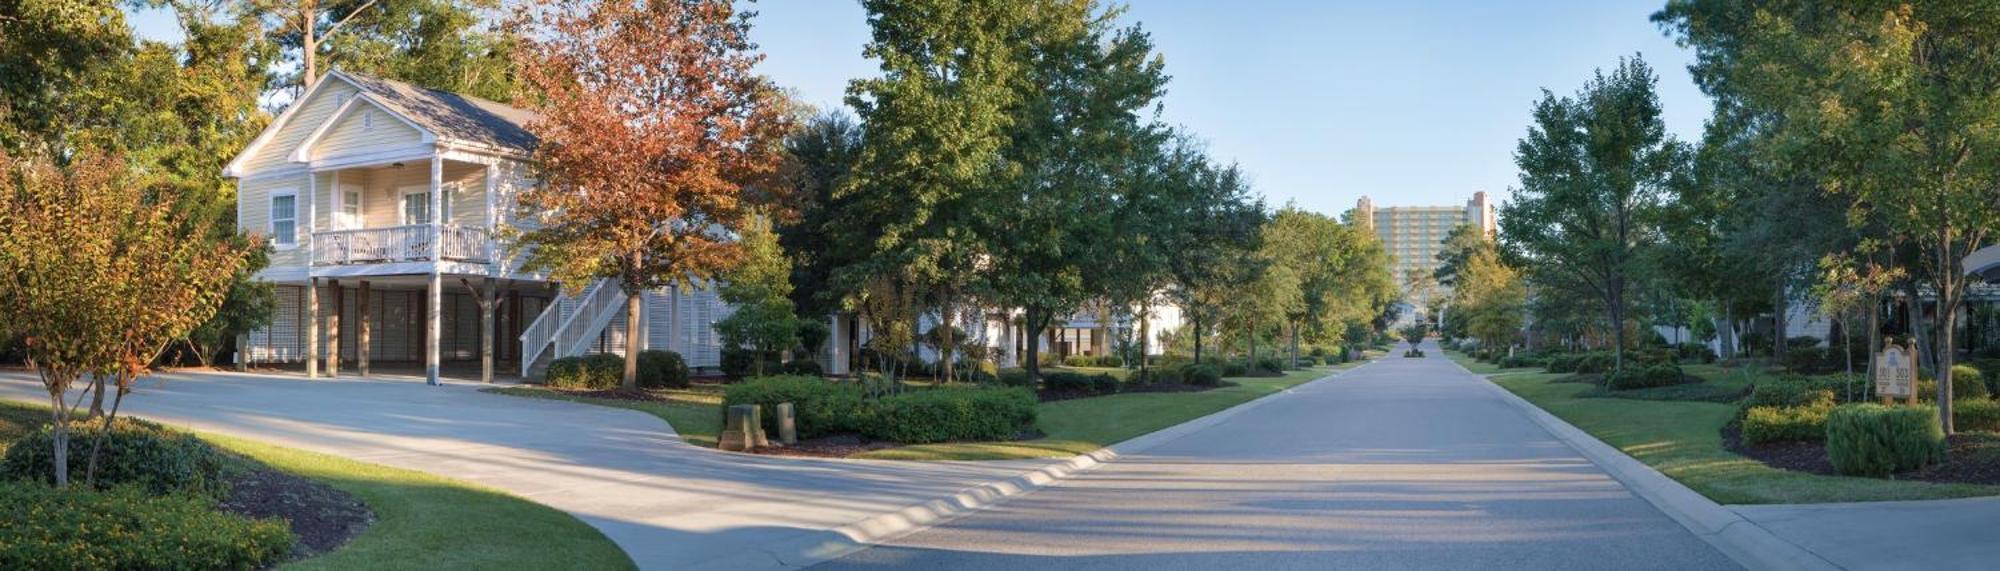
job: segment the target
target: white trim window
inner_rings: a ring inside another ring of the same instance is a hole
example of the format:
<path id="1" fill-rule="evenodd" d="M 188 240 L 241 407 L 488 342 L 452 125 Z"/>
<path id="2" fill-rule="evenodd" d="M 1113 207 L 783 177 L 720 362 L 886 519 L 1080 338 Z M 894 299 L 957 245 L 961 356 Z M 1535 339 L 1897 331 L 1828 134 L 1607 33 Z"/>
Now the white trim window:
<path id="1" fill-rule="evenodd" d="M 274 190 L 269 198 L 269 216 L 267 229 L 275 246 L 282 248 L 296 247 L 298 243 L 298 191 L 294 189 Z"/>
<path id="2" fill-rule="evenodd" d="M 430 191 L 428 186 L 405 188 L 401 194 L 401 203 L 399 211 L 400 223 L 404 225 L 425 224 L 434 222 L 430 215 Z M 451 185 L 443 186 L 443 219 L 449 221 L 453 211 L 452 203 L 455 194 Z"/>
<path id="3" fill-rule="evenodd" d="M 335 195 L 336 205 L 336 212 L 335 226 L 340 229 L 357 229 L 363 227 L 364 213 L 364 197 L 362 188 L 357 185 L 341 185 Z"/>

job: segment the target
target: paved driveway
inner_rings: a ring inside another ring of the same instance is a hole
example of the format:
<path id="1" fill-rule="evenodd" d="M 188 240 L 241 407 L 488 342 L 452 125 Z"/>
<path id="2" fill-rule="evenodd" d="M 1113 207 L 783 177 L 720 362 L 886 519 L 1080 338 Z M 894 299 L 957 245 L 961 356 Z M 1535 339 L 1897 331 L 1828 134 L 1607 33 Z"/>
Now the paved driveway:
<path id="1" fill-rule="evenodd" d="M 1431 359 L 1388 358 L 1332 380 L 1310 384 L 1242 415 L 998 506 L 823 565 L 827 569 L 898 567 L 925 569 L 1469 569 L 1734 569 L 1734 563 L 1638 497 L 1478 383 L 1485 382 L 1441 358 L 1433 346 Z"/>
<path id="2" fill-rule="evenodd" d="M 840 540 L 831 529 L 948 496 L 969 487 L 1013 476 L 1051 462 L 929 463 L 771 458 L 719 452 L 683 444 L 665 423 L 645 413 L 579 404 L 478 393 L 476 385 L 425 386 L 420 383 L 345 380 L 335 381 L 221 373 L 166 375 L 164 383 L 149 379 L 126 401 L 124 413 L 169 423 L 453 477 L 505 490 L 573 514 L 601 530 L 645 568 L 755 568 L 781 565 L 771 552 L 788 553 L 801 546 Z M 46 403 L 39 381 L 26 373 L 0 371 L 0 398 Z"/>

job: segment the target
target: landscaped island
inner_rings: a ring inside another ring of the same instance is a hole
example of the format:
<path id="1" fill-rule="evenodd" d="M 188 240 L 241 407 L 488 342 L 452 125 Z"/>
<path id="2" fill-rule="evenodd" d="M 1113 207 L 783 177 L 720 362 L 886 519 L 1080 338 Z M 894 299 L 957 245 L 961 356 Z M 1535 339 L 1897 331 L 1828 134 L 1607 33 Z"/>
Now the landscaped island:
<path id="1" fill-rule="evenodd" d="M 1085 453 L 1253 400 L 1362 363 L 1365 358 L 1342 361 L 1337 351 L 1305 356 L 1299 366 L 1282 372 L 1279 360 L 1269 359 L 1254 366 L 1242 360 L 1199 364 L 1183 363 L 1154 366 L 1144 370 L 1109 367 L 1045 367 L 1041 381 L 1035 384 L 1019 369 L 998 370 L 986 383 L 943 383 L 907 378 L 899 389 L 884 382 L 788 375 L 753 378 L 732 384 L 694 383 L 672 366 L 641 370 L 641 391 L 615 390 L 617 358 L 596 357 L 595 373 L 575 373 L 577 365 L 552 366 L 549 385 L 489 389 L 500 394 L 565 400 L 639 410 L 661 417 L 689 443 L 713 448 L 722 426 L 724 405 L 763 404 L 767 431 L 776 436 L 775 404 L 791 401 L 796 407 L 800 445 L 760 450 L 765 453 L 905 460 L 979 460 L 1058 457 Z M 648 362 L 668 362 L 656 356 Z"/>
<path id="2" fill-rule="evenodd" d="M 59 491 L 45 483 L 48 410 L 36 406 L 0 402 L 0 506 L 0 569 L 83 568 L 249 568 L 350 569 L 400 567 L 419 562 L 426 568 L 632 568 L 631 560 L 597 530 L 560 511 L 503 493 L 449 479 L 225 436 L 188 433 L 137 420 L 118 420 L 98 467 L 98 491 L 84 487 L 85 465 L 72 461 L 72 489 Z M 88 453 L 96 421 L 79 421 L 71 451 Z"/>
<path id="3" fill-rule="evenodd" d="M 1724 364 L 1658 362 L 1639 370 L 1675 368 L 1683 373 L 1682 381 L 1649 388 L 1615 389 L 1606 386 L 1600 362 L 1609 356 L 1591 353 L 1555 356 L 1478 359 L 1464 351 L 1451 351 L 1452 358 L 1474 372 L 1491 375 L 1492 381 L 1721 504 L 1805 503 L 1924 499 L 2000 495 L 2000 432 L 1989 411 L 1995 404 L 1982 396 L 1989 393 L 1976 369 L 1962 366 L 1957 376 L 1959 434 L 1947 439 L 1937 429 L 1935 407 L 1883 407 L 1869 403 L 1875 398 L 1865 379 L 1837 374 L 1789 374 L 1751 361 Z M 1852 417 L 1846 422 L 1908 431 L 1907 446 L 1872 451 L 1871 457 L 1886 458 L 1887 466 L 1853 462 L 1848 476 L 1833 460 L 1838 454 L 1867 444 L 1844 442 L 1829 447 L 1831 438 L 1854 439 L 1828 426 L 1831 418 Z M 1912 465 L 1896 466 L 1893 459 L 1915 455 Z M 1589 361 L 1577 372 L 1576 361 Z"/>

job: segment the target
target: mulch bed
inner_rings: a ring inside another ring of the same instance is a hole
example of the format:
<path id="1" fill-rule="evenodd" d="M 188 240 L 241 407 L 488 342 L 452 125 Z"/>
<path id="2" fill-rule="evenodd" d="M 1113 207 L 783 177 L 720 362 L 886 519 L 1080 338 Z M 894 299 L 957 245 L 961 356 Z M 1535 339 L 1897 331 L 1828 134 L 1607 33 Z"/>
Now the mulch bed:
<path id="1" fill-rule="evenodd" d="M 636 390 L 623 388 L 594 390 L 582 389 L 566 389 L 550 388 L 549 390 L 569 396 L 617 400 L 653 402 L 670 402 L 672 398 L 649 391 L 641 389 Z"/>
<path id="2" fill-rule="evenodd" d="M 1237 385 L 1233 382 L 1223 380 L 1219 385 L 1209 386 L 1180 383 L 1126 384 L 1116 393 L 1102 393 L 1087 391 L 1057 391 L 1045 389 L 1037 391 L 1038 402 L 1052 402 L 1129 393 L 1168 393 L 1199 392 Z"/>
<path id="3" fill-rule="evenodd" d="M 330 551 L 344 544 L 374 523 L 376 517 L 368 507 L 352 495 L 324 484 L 302 477 L 277 471 L 257 469 L 240 472 L 231 478 L 228 496 L 218 507 L 223 511 L 253 518 L 281 518 L 287 521 L 299 541 L 294 547 L 293 558 L 301 558 Z"/>
<path id="4" fill-rule="evenodd" d="M 1824 444 L 1820 442 L 1777 442 L 1752 445 L 1742 442 L 1740 424 L 1733 422 L 1723 428 L 1722 437 L 1725 448 L 1774 468 L 1823 475 L 1838 475 L 1827 458 Z"/>
<path id="5" fill-rule="evenodd" d="M 1894 475 L 1896 479 L 1932 482 L 2000 485 L 2000 438 L 1990 435 L 1960 433 L 1947 438 L 1949 449 L 1946 462 L 1919 470 Z M 1725 448 L 1774 468 L 1823 475 L 1839 475 L 1827 458 L 1824 442 L 1784 442 L 1749 445 L 1742 442 L 1738 425 L 1732 422 L 1723 432 Z"/>
<path id="6" fill-rule="evenodd" d="M 900 443 L 867 439 L 858 435 L 847 434 L 821 437 L 812 439 L 802 440 L 792 445 L 780 445 L 774 441 L 772 447 L 755 449 L 751 453 L 778 456 L 830 458 L 842 458 L 865 452 L 905 446 Z M 1018 433 L 1013 440 L 1019 441 L 1039 439 L 1047 435 L 1038 429 L 1029 429 Z"/>

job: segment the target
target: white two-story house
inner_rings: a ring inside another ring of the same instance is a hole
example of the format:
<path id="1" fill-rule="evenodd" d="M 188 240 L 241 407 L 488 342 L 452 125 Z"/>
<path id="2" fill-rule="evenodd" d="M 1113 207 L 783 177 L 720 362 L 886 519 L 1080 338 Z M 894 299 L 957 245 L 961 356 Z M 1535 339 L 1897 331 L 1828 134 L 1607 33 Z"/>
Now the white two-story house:
<path id="1" fill-rule="evenodd" d="M 496 102 L 335 70 L 308 89 L 225 168 L 225 174 L 237 181 L 239 228 L 269 238 L 274 247 L 271 266 L 259 275 L 277 286 L 279 304 L 274 323 L 241 339 L 242 358 L 254 363 L 303 363 L 308 376 L 370 373 L 371 361 L 421 366 L 430 382 L 437 382 L 441 367 L 469 369 L 485 357 L 505 370 L 527 372 L 553 358 L 596 351 L 623 352 L 624 294 L 605 282 L 587 284 L 573 297 L 542 275 L 524 268 L 495 230 L 533 222 L 515 209 L 513 197 L 534 183 L 528 161 L 536 141 L 525 127 L 534 114 Z M 729 311 L 710 290 L 648 292 L 641 347 L 679 351 L 693 368 L 717 366 L 719 345 L 711 324 Z"/>

